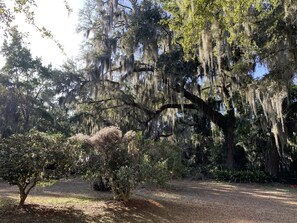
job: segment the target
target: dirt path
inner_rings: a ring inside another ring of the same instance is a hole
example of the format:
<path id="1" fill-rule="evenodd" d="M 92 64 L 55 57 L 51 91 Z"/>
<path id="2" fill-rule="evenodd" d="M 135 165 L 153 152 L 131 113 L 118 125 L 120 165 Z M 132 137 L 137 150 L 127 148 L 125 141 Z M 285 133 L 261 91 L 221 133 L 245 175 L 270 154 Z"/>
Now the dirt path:
<path id="1" fill-rule="evenodd" d="M 30 222 L 69 222 L 73 223 L 80 222 L 156 222 L 175 223 L 179 222 L 183 223 L 200 222 L 226 222 L 230 223 L 247 222 L 253 223 L 254 222 L 297 222 L 297 189 L 281 187 L 270 187 L 258 185 L 217 183 L 210 181 L 172 181 L 168 189 L 152 189 L 144 188 L 136 190 L 131 201 L 127 204 L 112 201 L 112 195 L 109 193 L 100 193 L 91 190 L 88 184 L 80 180 L 74 179 L 70 180 L 64 180 L 57 184 L 49 188 L 42 189 L 38 188 L 33 191 L 27 202 L 29 204 L 25 210 L 18 210 L 7 205 L 7 203 L 14 204 L 18 197 L 16 188 L 0 182 L 0 223 L 10 222 L 8 223 L 20 222 L 25 223 Z"/>

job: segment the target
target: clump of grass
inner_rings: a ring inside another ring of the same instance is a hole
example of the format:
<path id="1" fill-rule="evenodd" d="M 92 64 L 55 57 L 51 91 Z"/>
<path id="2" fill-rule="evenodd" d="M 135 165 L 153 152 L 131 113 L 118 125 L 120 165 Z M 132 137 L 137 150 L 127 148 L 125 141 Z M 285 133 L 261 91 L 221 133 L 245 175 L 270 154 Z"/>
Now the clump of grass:
<path id="1" fill-rule="evenodd" d="M 0 208 L 8 206 L 12 206 L 12 205 L 16 204 L 16 200 L 15 200 L 11 198 L 0 198 Z"/>

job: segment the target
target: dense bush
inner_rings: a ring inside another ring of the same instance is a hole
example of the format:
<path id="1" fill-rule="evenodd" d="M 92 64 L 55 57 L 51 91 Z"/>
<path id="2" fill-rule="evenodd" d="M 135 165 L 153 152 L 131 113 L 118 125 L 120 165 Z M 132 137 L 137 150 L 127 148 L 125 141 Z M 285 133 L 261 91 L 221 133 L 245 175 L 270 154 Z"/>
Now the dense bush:
<path id="1" fill-rule="evenodd" d="M 227 170 L 214 170 L 210 172 L 212 173 L 212 175 L 215 180 L 222 181 L 234 182 L 249 183 L 255 182 L 256 183 L 264 183 L 271 182 L 272 180 L 272 178 L 264 172 L 262 171 L 247 171 Z"/>
<path id="2" fill-rule="evenodd" d="M 99 179 L 104 179 L 108 181 L 115 197 L 113 198 L 126 201 L 128 200 L 132 190 L 137 185 L 140 180 L 139 173 L 139 151 L 133 145 L 132 140 L 134 139 L 135 133 L 131 131 L 123 135 L 121 130 L 116 127 L 108 127 L 102 129 L 93 135 L 92 136 L 78 135 L 72 138 L 73 144 L 75 147 L 80 148 L 79 157 L 80 163 L 80 167 L 79 171 L 88 179 L 92 181 L 96 181 Z"/>
<path id="3" fill-rule="evenodd" d="M 144 155 L 141 165 L 141 174 L 143 178 L 143 182 L 148 184 L 155 185 L 159 185 L 163 186 L 170 178 L 171 173 L 168 169 L 168 164 L 167 160 L 160 161 L 162 160 L 157 161 L 153 160 L 149 155 Z"/>
<path id="4" fill-rule="evenodd" d="M 185 173 L 186 169 L 182 162 L 182 152 L 180 148 L 175 144 L 169 141 L 165 140 L 161 141 L 143 140 L 139 137 L 136 143 L 142 155 L 141 164 L 141 174 L 144 182 L 150 184 L 160 185 L 164 185 L 169 179 L 182 177 Z"/>
<path id="5" fill-rule="evenodd" d="M 184 168 L 181 163 L 181 153 L 178 147 L 169 142 L 157 142 L 149 140 L 142 140 L 141 135 L 136 135 L 135 132 L 130 131 L 123 135 L 120 129 L 116 127 L 109 127 L 102 129 L 92 136 L 78 135 L 72 138 L 73 144 L 78 150 L 80 165 L 80 172 L 89 180 L 107 179 L 111 187 L 115 199 L 127 201 L 129 198 L 132 190 L 138 185 L 142 183 L 146 183 L 162 185 L 169 179 L 173 177 L 181 176 Z"/>
<path id="6" fill-rule="evenodd" d="M 65 139 L 60 135 L 48 135 L 44 133 L 36 132 L 32 132 L 25 134 L 19 134 L 13 135 L 9 138 L 0 140 L 0 177 L 11 184 L 18 186 L 20 194 L 20 200 L 19 207 L 23 206 L 26 199 L 31 189 L 35 187 L 38 182 L 61 178 L 69 171 L 72 162 L 71 157 L 65 147 Z"/>

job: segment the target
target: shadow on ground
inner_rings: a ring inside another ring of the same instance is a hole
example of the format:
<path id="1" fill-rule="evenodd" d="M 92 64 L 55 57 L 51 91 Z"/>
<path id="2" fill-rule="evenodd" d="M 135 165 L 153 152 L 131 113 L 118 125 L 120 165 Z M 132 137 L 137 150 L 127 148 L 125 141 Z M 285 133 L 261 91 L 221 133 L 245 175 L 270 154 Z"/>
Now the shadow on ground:
<path id="1" fill-rule="evenodd" d="M 85 223 L 89 222 L 108 223 L 135 222 L 162 222 L 166 223 L 173 222 L 177 222 L 178 218 L 178 212 L 174 215 L 170 214 L 171 211 L 167 209 L 172 204 L 164 202 L 158 202 L 151 200 L 133 199 L 127 203 L 112 201 L 112 200 L 103 202 L 105 205 L 100 212 L 93 215 L 91 214 L 86 214 L 84 210 L 76 209 L 72 207 L 51 206 L 33 205 L 34 204 L 25 205 L 24 208 L 20 209 L 15 205 L 15 200 L 12 200 L 10 205 L 5 205 L 4 207 L 0 207 L 0 222 L 3 223 L 66 223 Z"/>
<path id="2" fill-rule="evenodd" d="M 1 223 L 14 223 L 18 222 L 23 223 L 27 222 L 34 223 L 82 223 L 89 222 L 92 220 L 87 216 L 80 210 L 76 210 L 72 208 L 47 207 L 38 205 L 26 205 L 21 209 L 17 208 L 17 206 L 12 206 L 11 205 L 0 208 L 0 215 Z"/>
<path id="3" fill-rule="evenodd" d="M 4 184 L 0 185 L 0 223 L 35 223 L 39 222 L 45 223 L 49 222 L 74 223 L 86 222 L 93 223 L 119 223 L 123 222 L 128 223 L 145 223 L 154 223 L 152 222 L 168 223 L 187 222 L 185 223 L 208 222 L 225 222 L 231 223 L 246 222 L 250 223 L 269 222 L 288 222 L 297 223 L 297 217 L 296 213 L 297 203 L 297 190 L 292 190 L 285 187 L 269 187 L 257 185 L 243 184 L 232 184 L 203 181 L 172 181 L 169 188 L 139 188 L 128 203 L 119 202 L 113 201 L 111 192 L 103 193 L 92 191 L 87 183 L 78 179 L 71 179 L 62 181 L 53 187 L 32 191 L 32 200 L 28 201 L 28 205 L 22 210 L 16 208 L 17 198 L 17 190 Z"/>
<path id="4" fill-rule="evenodd" d="M 163 201 L 159 202 L 152 200 L 132 199 L 127 203 L 112 201 L 107 201 L 105 209 L 106 215 L 102 217 L 102 216 L 96 219 L 103 222 L 104 218 L 109 218 L 111 222 L 176 222 L 176 216 L 173 215 L 168 208 L 170 204 Z"/>

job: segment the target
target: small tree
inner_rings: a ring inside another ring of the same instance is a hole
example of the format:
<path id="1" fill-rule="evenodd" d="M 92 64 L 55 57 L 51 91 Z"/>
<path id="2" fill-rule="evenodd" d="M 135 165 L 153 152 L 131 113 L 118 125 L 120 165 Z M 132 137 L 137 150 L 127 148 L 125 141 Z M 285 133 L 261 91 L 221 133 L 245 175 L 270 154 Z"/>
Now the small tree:
<path id="1" fill-rule="evenodd" d="M 86 177 L 92 180 L 95 180 L 101 177 L 108 180 L 110 182 L 114 198 L 119 200 L 128 201 L 132 189 L 140 182 L 139 175 L 140 168 L 139 167 L 139 161 L 138 150 L 133 149 L 131 143 L 135 135 L 134 131 L 130 131 L 123 135 L 121 130 L 116 127 L 113 126 L 104 128 L 91 136 L 82 135 L 80 134 L 72 138 L 74 141 L 74 145 L 77 146 L 77 141 L 85 143 L 80 143 L 84 149 L 88 150 L 85 154 L 84 152 L 85 157 L 81 158 L 84 168 L 83 172 Z"/>
<path id="2" fill-rule="evenodd" d="M 18 186 L 20 194 L 20 200 L 19 207 L 23 206 L 28 195 L 32 189 L 36 186 L 37 182 L 60 178 L 66 174 L 70 167 L 70 163 L 69 155 L 63 147 L 64 140 L 61 135 L 48 135 L 44 133 L 36 132 L 32 132 L 25 134 L 17 134 L 13 135 L 9 138 L 0 140 L 0 177 L 2 178 L 10 184 Z"/>
<path id="3" fill-rule="evenodd" d="M 80 160 L 82 161 L 83 173 L 86 177 L 92 180 L 102 178 L 107 179 L 110 184 L 115 199 L 122 200 L 128 202 L 132 190 L 141 183 L 163 184 L 172 177 L 181 175 L 183 168 L 181 161 L 181 156 L 179 148 L 171 143 L 166 141 L 162 142 L 156 142 L 148 140 L 144 141 L 140 137 L 136 137 L 135 132 L 130 131 L 125 134 L 117 127 L 112 126 L 102 129 L 91 136 L 84 135 L 80 134 L 73 137 L 73 146 L 77 149 L 81 146 Z"/>

